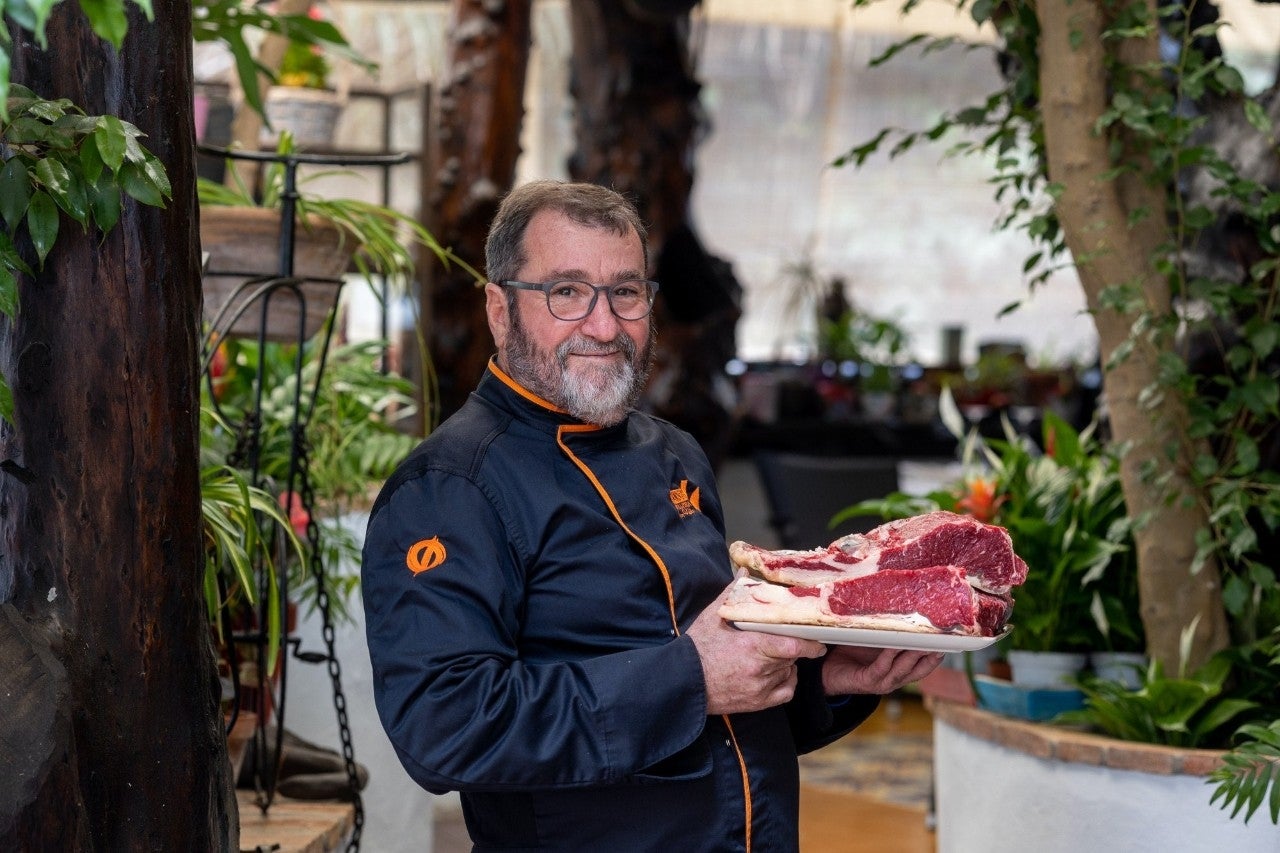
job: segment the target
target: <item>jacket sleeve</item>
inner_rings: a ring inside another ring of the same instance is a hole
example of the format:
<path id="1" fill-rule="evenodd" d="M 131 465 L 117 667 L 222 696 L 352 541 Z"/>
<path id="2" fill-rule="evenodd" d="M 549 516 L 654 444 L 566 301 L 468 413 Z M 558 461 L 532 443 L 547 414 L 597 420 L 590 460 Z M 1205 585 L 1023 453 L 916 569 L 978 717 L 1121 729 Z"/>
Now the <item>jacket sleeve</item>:
<path id="1" fill-rule="evenodd" d="M 835 697 L 827 697 L 822 689 L 821 676 L 822 660 L 798 660 L 798 681 L 795 693 L 790 703 L 786 706 L 788 718 L 798 753 L 805 754 L 834 742 L 847 734 L 867 719 L 879 705 L 880 696 L 863 694 Z"/>
<path id="2" fill-rule="evenodd" d="M 364 547 L 362 584 L 376 705 L 383 725 L 407 772 L 427 790 L 516 790 L 608 784 L 658 765 L 654 773 L 700 775 L 710 770 L 687 751 L 705 727 L 706 700 L 697 653 L 689 638 L 577 660 L 534 662 L 521 658 L 522 572 L 510 534 L 490 501 L 465 477 L 432 471 L 402 483 L 371 517 Z"/>

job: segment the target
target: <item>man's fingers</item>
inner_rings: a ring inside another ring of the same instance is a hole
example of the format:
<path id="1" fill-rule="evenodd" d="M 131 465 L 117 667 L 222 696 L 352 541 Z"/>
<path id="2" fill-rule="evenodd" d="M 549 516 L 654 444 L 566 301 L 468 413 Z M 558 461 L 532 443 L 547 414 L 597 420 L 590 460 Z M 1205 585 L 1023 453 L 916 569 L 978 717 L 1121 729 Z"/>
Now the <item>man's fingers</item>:
<path id="1" fill-rule="evenodd" d="M 798 658 L 817 658 L 823 656 L 826 652 L 826 646 L 820 642 L 772 635 L 762 634 L 757 648 L 763 656 L 780 660 L 794 660 Z"/>

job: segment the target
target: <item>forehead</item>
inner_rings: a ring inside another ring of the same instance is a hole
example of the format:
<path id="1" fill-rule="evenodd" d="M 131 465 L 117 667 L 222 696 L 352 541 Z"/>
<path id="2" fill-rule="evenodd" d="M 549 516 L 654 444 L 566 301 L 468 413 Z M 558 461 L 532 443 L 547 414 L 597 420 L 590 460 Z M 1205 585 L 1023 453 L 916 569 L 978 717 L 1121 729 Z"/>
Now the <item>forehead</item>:
<path id="1" fill-rule="evenodd" d="M 626 234 L 619 234 L 610 228 L 582 224 L 557 211 L 543 210 L 534 215 L 525 233 L 526 272 L 539 276 L 585 277 L 596 280 L 619 276 L 640 277 L 645 276 L 643 248 L 637 233 L 629 227 Z"/>

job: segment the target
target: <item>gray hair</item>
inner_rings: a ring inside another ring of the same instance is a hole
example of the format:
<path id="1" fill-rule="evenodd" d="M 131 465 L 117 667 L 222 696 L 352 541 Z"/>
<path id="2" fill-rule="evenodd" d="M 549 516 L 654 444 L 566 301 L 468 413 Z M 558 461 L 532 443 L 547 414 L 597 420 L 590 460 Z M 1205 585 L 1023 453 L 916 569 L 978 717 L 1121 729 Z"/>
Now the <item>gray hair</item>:
<path id="1" fill-rule="evenodd" d="M 647 231 L 634 205 L 626 198 L 613 190 L 591 183 L 574 183 L 551 180 L 538 180 L 518 186 L 505 196 L 491 224 L 485 246 L 486 273 L 490 281 L 497 282 L 515 278 L 527 260 L 523 240 L 527 229 L 535 214 L 546 209 L 554 210 L 583 225 L 610 230 L 624 237 L 632 229 L 638 235 L 645 258 L 646 272 L 649 260 Z"/>

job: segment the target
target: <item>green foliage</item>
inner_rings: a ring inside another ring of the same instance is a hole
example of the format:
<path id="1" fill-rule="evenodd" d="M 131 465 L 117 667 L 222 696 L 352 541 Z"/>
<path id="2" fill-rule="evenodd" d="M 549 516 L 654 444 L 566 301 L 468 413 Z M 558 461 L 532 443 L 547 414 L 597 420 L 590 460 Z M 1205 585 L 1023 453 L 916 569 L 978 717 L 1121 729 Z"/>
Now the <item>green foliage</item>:
<path id="1" fill-rule="evenodd" d="M 195 41 L 219 41 L 226 44 L 232 55 L 246 103 L 259 114 L 263 113 L 262 91 L 258 81 L 259 74 L 275 80 L 273 71 L 258 63 L 245 32 L 273 33 L 288 39 L 290 43 L 316 47 L 346 58 L 370 70 L 376 67 L 354 52 L 341 32 L 332 23 L 313 19 L 304 14 L 276 15 L 248 0 L 192 0 L 192 34 Z M 94 32 L 119 51 L 128 29 L 127 8 L 124 1 L 79 0 L 79 5 Z M 64 0 L 0 0 L 0 11 L 20 27 L 32 33 L 41 49 L 48 49 L 46 24 L 54 7 Z M 0 117 L 8 117 L 3 108 L 8 96 L 12 42 L 6 27 L 0 30 Z M 152 21 L 154 16 L 151 0 L 130 0 Z"/>
<path id="2" fill-rule="evenodd" d="M 277 81 L 278 85 L 322 89 L 327 88 L 328 76 L 330 72 L 330 64 L 323 54 L 313 46 L 300 42 L 292 42 L 286 47 Z"/>
<path id="3" fill-rule="evenodd" d="M 288 39 L 290 44 L 316 48 L 322 51 L 345 58 L 371 70 L 377 67 L 353 51 L 344 36 L 332 23 L 313 19 L 305 14 L 278 15 L 267 12 L 257 4 L 243 0 L 193 0 L 193 37 L 195 41 L 219 41 L 225 43 L 231 52 L 247 105 L 257 113 L 263 114 L 262 90 L 258 83 L 258 75 L 262 74 L 272 81 L 276 79 L 275 73 L 258 62 L 246 36 L 246 32 L 261 32 L 277 34 Z"/>
<path id="4" fill-rule="evenodd" d="M 1280 692 L 1272 679 L 1259 677 L 1280 664 L 1280 631 L 1267 639 L 1221 652 L 1192 674 L 1166 675 L 1158 661 L 1150 664 L 1141 684 L 1133 691 L 1116 682 L 1085 676 L 1078 680 L 1085 697 L 1085 708 L 1058 715 L 1054 723 L 1083 726 L 1119 739 L 1189 748 L 1232 749 L 1206 782 L 1217 785 L 1210 802 L 1221 800 L 1223 809 L 1233 805 L 1232 818 L 1244 810 L 1246 823 L 1269 795 L 1272 823 L 1280 822 L 1280 722 L 1271 718 L 1280 703 Z"/>
<path id="5" fill-rule="evenodd" d="M 62 228 L 64 215 L 86 230 L 110 231 L 120 218 L 124 195 L 144 204 L 160 207 L 173 195 L 162 163 L 138 141 L 144 135 L 133 125 L 112 116 L 89 116 L 67 99 L 49 100 L 38 97 L 23 85 L 9 87 L 5 118 L 0 118 L 0 135 L 6 151 L 0 178 L 0 311 L 12 318 L 18 310 L 18 275 L 34 275 L 34 268 L 42 267 Z M 12 398 L 7 384 L 0 378 L 0 418 L 13 419 Z"/>
<path id="6" fill-rule="evenodd" d="M 302 546 L 277 503 L 268 492 L 251 484 L 243 473 L 227 466 L 214 463 L 202 467 L 201 486 L 205 555 L 204 592 L 211 621 L 220 640 L 226 641 L 222 614 L 242 602 L 252 605 L 259 603 L 259 578 L 265 579 L 268 602 L 267 659 L 273 669 L 281 638 L 279 590 L 274 560 L 281 541 L 297 556 L 302 556 Z M 207 410 L 203 415 L 206 420 L 215 416 Z"/>
<path id="7" fill-rule="evenodd" d="M 1218 784 L 1209 802 L 1223 801 L 1220 806 L 1224 809 L 1234 804 L 1231 814 L 1233 819 L 1244 809 L 1244 823 L 1248 821 L 1266 799 L 1269 803 L 1269 814 L 1273 824 L 1280 824 L 1280 720 L 1273 720 L 1266 725 L 1252 724 L 1241 727 L 1238 732 L 1242 743 L 1224 757 L 1224 765 L 1211 773 L 1209 782 Z"/>
<path id="8" fill-rule="evenodd" d="M 1133 176 L 1166 190 L 1167 242 L 1151 260 L 1151 269 L 1164 277 L 1173 298 L 1170 311 L 1153 311 L 1132 282 L 1111 281 L 1102 295 L 1103 308 L 1134 317 L 1128 342 L 1107 355 L 1108 370 L 1140 349 L 1153 347 L 1159 355 L 1157 382 L 1136 392 L 1139 403 L 1149 406 L 1174 393 L 1190 415 L 1182 441 L 1192 462 L 1176 473 L 1195 484 L 1189 494 L 1167 493 L 1167 502 L 1199 501 L 1209 524 L 1195 534 L 1199 552 L 1190 571 L 1201 572 L 1210 561 L 1221 569 L 1223 597 L 1236 654 L 1280 626 L 1280 589 L 1271 549 L 1280 528 L 1280 477 L 1273 455 L 1280 423 L 1280 236 L 1273 229 L 1280 193 L 1242 173 L 1230 156 L 1209 144 L 1210 109 L 1222 116 L 1232 111 L 1259 132 L 1261 145 L 1274 134 L 1265 104 L 1245 93 L 1242 75 L 1203 45 L 1225 21 L 1194 29 L 1179 5 L 1162 6 L 1155 21 L 1144 3 L 1108 5 L 1103 57 L 1109 104 L 1091 130 L 1106 136 L 1113 161 L 1104 173 L 1084 175 L 1084 181 Z M 881 149 L 893 156 L 920 143 L 950 139 L 952 153 L 979 156 L 992 165 L 994 194 L 1003 212 L 995 227 L 1025 231 L 1034 247 L 1024 266 L 1030 290 L 1044 284 L 1055 269 L 1090 258 L 1070 258 L 1055 206 L 1064 188 L 1049 181 L 1040 88 L 1039 22 L 1035 3 L 960 0 L 975 22 L 995 27 L 1003 85 L 980 103 L 957 106 L 924 130 L 884 130 L 840 156 L 837 165 L 862 165 Z M 1125 63 L 1119 45 L 1161 35 L 1161 62 L 1140 66 Z M 1247 679 L 1277 707 L 1280 666 L 1256 668 Z M 1206 264 L 1198 254 L 1230 220 L 1233 254 Z M 1230 683 L 1225 691 L 1203 698 L 1205 716 L 1232 710 L 1245 687 Z M 1160 487 L 1173 481 L 1162 457 L 1146 460 L 1139 468 L 1148 485 Z M 918 45 L 944 44 L 915 36 L 889 48 L 873 65 Z M 1232 790 L 1255 808 L 1265 783 L 1254 782 Z M 1143 572 L 1185 572 L 1187 567 L 1142 566 Z M 1133 210 L 1129 226 L 1147 220 L 1154 211 Z M 1181 697 L 1191 703 L 1194 692 L 1183 683 Z"/>
<path id="9" fill-rule="evenodd" d="M 1257 708 L 1256 703 L 1224 695 L 1224 685 L 1231 674 L 1230 663 L 1218 656 L 1192 674 L 1178 677 L 1166 676 L 1159 662 L 1152 662 L 1139 688 L 1131 691 L 1118 682 L 1085 675 L 1078 680 L 1085 697 L 1085 708 L 1058 715 L 1054 722 L 1087 726 L 1117 739 L 1187 748 L 1210 747 L 1224 742 L 1231 731 L 1228 727 L 1239 716 Z"/>
<path id="10" fill-rule="evenodd" d="M 478 282 L 484 282 L 484 276 L 439 243 L 433 235 L 414 218 L 390 207 L 350 198 L 327 198 L 314 193 L 299 192 L 295 200 L 295 209 L 300 222 L 311 216 L 316 216 L 336 226 L 351 239 L 356 248 L 354 261 L 361 273 L 386 276 L 395 283 L 412 280 L 415 269 L 413 245 L 428 248 L 443 264 L 457 263 Z M 200 205 L 252 206 L 279 210 L 285 190 L 286 163 L 273 161 L 264 168 L 260 188 L 256 195 L 242 182 L 234 168 L 228 172 L 236 176 L 236 186 L 230 187 L 200 177 L 197 184 Z M 284 132 L 277 146 L 277 154 L 287 158 L 295 152 L 291 134 Z M 312 181 L 340 173 L 334 170 L 309 174 L 305 180 Z"/>
<path id="11" fill-rule="evenodd" d="M 322 516 L 315 519 L 326 566 L 358 560 L 358 545 L 339 523 L 339 516 L 366 502 L 371 489 L 384 480 L 415 445 L 418 438 L 399 429 L 400 422 L 416 413 L 411 382 L 379 370 L 382 342 L 339 345 L 329 351 L 322 369 L 323 342 L 319 337 L 303 346 L 268 343 L 262 348 L 255 342 L 228 338 L 221 343 L 217 365 L 205 391 L 206 409 L 218 415 L 207 419 L 201 451 L 206 464 L 233 458 L 247 476 L 253 460 L 246 458 L 245 428 L 231 425 L 258 423 L 257 479 L 268 492 L 282 493 L 297 474 L 289 468 L 296 438 L 293 417 L 296 403 L 301 411 L 308 484 Z M 289 563 L 291 593 L 310 608 L 315 606 L 314 578 L 309 570 L 311 542 L 303 542 L 303 558 Z M 357 578 L 330 573 L 328 590 L 335 616 L 343 618 Z M 260 369 L 264 392 L 259 402 L 254 389 Z M 301 374 L 294 373 L 301 357 Z"/>
<path id="12" fill-rule="evenodd" d="M 1144 634 L 1139 616 L 1137 576 L 1131 530 L 1120 482 L 1118 454 L 1096 441 L 1091 430 L 1079 433 L 1054 413 L 1045 411 L 1042 432 L 1043 452 L 1004 420 L 1004 439 L 986 439 L 975 429 L 967 429 L 948 390 L 939 399 L 944 421 L 962 443 L 965 472 L 961 481 L 920 498 L 898 493 L 843 510 L 833 522 L 868 512 L 895 519 L 938 509 L 967 514 L 1008 529 L 1015 551 L 1028 563 L 1028 580 L 1014 591 L 1012 648 L 1042 651 L 1142 651 Z"/>

